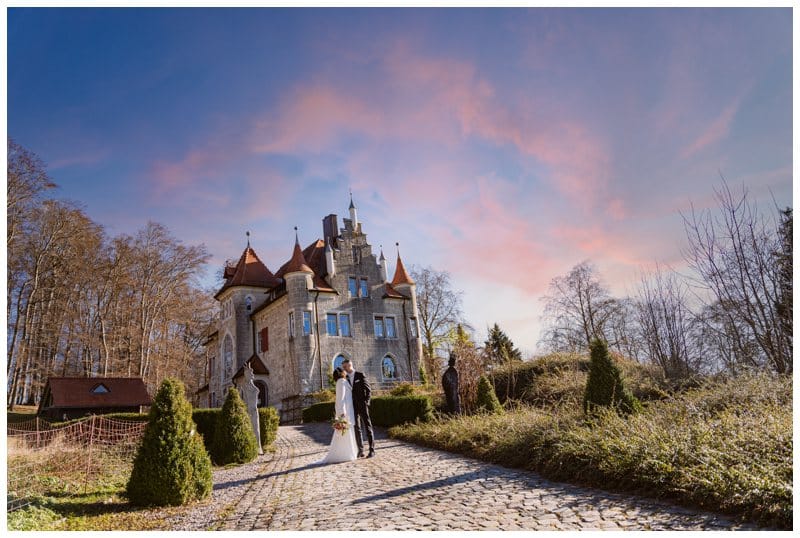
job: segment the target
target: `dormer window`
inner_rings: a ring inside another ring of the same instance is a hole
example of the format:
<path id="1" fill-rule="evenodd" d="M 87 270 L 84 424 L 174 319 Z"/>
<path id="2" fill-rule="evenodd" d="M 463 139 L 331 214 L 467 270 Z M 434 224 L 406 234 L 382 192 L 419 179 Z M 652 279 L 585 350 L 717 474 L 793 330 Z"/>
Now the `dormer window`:
<path id="1" fill-rule="evenodd" d="M 90 392 L 94 394 L 103 394 L 108 393 L 111 391 L 103 384 L 101 383 L 92 388 Z"/>

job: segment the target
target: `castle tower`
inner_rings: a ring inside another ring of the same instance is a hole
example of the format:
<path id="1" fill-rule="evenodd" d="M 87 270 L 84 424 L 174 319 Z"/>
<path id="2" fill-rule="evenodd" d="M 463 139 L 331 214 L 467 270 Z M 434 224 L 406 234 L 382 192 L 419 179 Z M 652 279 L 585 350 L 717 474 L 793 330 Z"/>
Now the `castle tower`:
<path id="1" fill-rule="evenodd" d="M 352 196 L 352 191 L 350 194 L 350 203 L 349 208 L 350 218 L 354 232 L 358 233 L 359 229 L 358 225 L 357 212 L 356 206 L 354 204 Z"/>
<path id="2" fill-rule="evenodd" d="M 385 257 L 381 245 L 381 251 L 379 261 L 381 276 L 383 282 L 388 282 L 388 271 L 387 262 Z"/>
<path id="3" fill-rule="evenodd" d="M 313 279 L 314 271 L 308 266 L 299 243 L 299 239 L 297 233 L 297 229 L 295 226 L 296 240 L 292 257 L 289 262 L 283 274 L 288 288 L 297 288 L 301 286 L 304 290 L 313 289 Z"/>

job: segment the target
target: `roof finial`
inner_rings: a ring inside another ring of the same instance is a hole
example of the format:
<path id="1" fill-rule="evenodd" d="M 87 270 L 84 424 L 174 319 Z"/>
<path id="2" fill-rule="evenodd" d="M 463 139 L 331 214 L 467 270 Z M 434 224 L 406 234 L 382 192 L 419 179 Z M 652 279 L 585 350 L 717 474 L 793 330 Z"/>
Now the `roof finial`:
<path id="1" fill-rule="evenodd" d="M 247 241 L 247 248 L 250 248 L 250 232 L 248 231 L 246 231 Z"/>
<path id="2" fill-rule="evenodd" d="M 294 227 L 296 238 L 296 243 L 299 244 L 298 229 L 297 225 L 296 227 L 295 225 Z"/>
<path id="3" fill-rule="evenodd" d="M 349 209 L 354 209 L 355 207 L 353 200 L 352 194 L 352 190 L 350 187 L 349 191 L 350 197 L 350 204 Z"/>
<path id="4" fill-rule="evenodd" d="M 398 258 L 400 257 L 399 248 L 399 242 L 396 242 L 396 245 Z"/>

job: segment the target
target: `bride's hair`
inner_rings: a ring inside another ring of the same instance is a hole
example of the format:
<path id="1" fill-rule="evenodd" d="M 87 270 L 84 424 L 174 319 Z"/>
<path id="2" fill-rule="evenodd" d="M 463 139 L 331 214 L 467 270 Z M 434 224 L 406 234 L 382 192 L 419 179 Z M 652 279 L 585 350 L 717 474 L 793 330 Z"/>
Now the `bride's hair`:
<path id="1" fill-rule="evenodd" d="M 333 378 L 337 380 L 346 376 L 345 372 L 341 367 L 337 367 L 334 371 L 333 374 Z"/>

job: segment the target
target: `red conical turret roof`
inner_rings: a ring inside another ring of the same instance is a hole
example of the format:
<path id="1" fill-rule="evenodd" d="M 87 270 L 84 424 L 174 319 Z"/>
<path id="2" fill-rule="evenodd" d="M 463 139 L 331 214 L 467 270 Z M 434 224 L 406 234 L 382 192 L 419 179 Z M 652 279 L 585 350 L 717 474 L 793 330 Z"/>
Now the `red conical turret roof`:
<path id="1" fill-rule="evenodd" d="M 405 268 L 398 252 L 397 262 L 396 269 L 392 282 L 391 283 L 393 287 L 399 284 L 414 284 L 413 279 L 409 275 Z"/>
<path id="2" fill-rule="evenodd" d="M 285 270 L 282 272 L 285 274 L 296 272 L 314 273 L 313 271 L 308 265 L 299 244 L 299 241 L 296 240 L 292 257 L 288 263 Z"/>
<path id="3" fill-rule="evenodd" d="M 237 286 L 247 286 L 269 288 L 277 286 L 281 282 L 266 266 L 259 258 L 255 252 L 248 244 L 236 265 L 232 267 L 226 265 L 223 275 L 226 280 L 220 292 L 230 287 Z"/>

